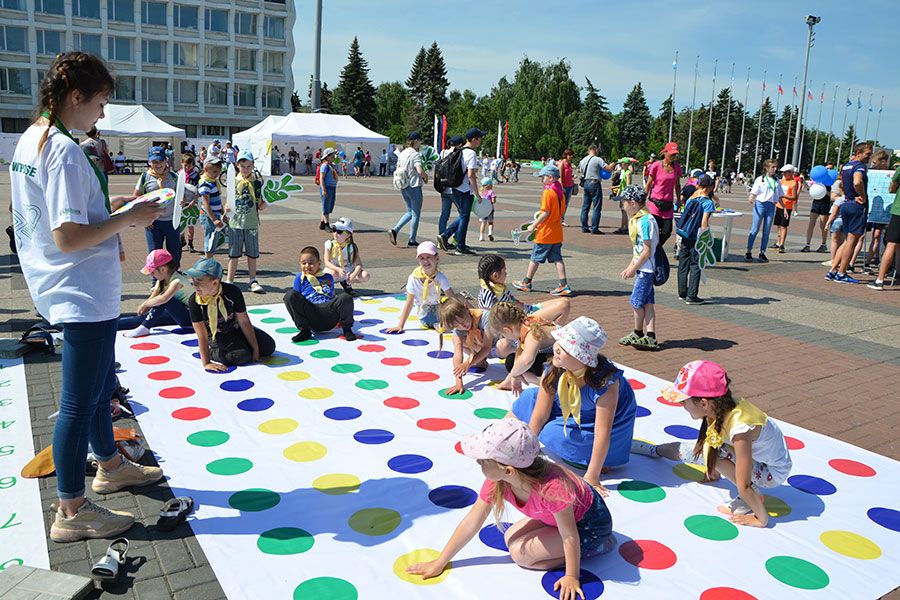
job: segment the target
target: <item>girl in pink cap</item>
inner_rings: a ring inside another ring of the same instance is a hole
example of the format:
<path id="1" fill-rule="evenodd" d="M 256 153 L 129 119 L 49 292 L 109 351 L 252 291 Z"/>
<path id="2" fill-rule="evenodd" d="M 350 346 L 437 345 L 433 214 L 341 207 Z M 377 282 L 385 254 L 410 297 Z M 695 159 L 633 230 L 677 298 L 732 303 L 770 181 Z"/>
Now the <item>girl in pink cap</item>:
<path id="1" fill-rule="evenodd" d="M 714 362 L 697 360 L 682 367 L 674 383 L 663 391 L 663 397 L 671 402 L 681 402 L 692 418 L 702 420 L 697 441 L 694 445 L 676 442 L 656 445 L 633 441 L 632 451 L 643 455 L 706 465 L 706 481 L 714 481 L 723 476 L 737 486 L 738 496 L 726 505 L 718 506 L 719 511 L 730 516 L 732 521 L 738 524 L 755 527 L 767 527 L 768 517 L 759 488 L 773 488 L 782 484 L 790 473 L 792 462 L 784 437 L 777 424 L 758 408 L 744 399 L 735 400 L 732 396 L 729 379 L 724 369 Z"/>
<path id="2" fill-rule="evenodd" d="M 138 307 L 137 315 L 121 317 L 118 322 L 118 330 L 126 330 L 123 336 L 135 338 L 150 335 L 152 327 L 178 324 L 182 328 L 192 328 L 188 305 L 192 290 L 189 280 L 179 269 L 179 264 L 166 249 L 156 249 L 148 254 L 145 265 L 141 270 L 142 274 L 154 276 L 156 282 L 148 298 Z"/>
<path id="3" fill-rule="evenodd" d="M 616 544 L 616 538 L 612 531 L 612 518 L 604 501 L 596 491 L 570 471 L 548 460 L 540 454 L 540 444 L 527 425 L 515 419 L 506 418 L 489 425 L 482 433 L 466 437 L 461 442 L 462 453 L 477 460 L 486 479 L 475 503 L 459 524 L 437 559 L 411 565 L 406 571 L 428 579 L 440 575 L 454 557 L 479 531 L 492 510 L 499 530 L 503 532 L 512 559 L 523 568 L 541 570 L 564 568 L 566 574 L 554 583 L 554 590 L 559 590 L 561 600 L 573 600 L 585 597 L 579 581 L 581 559 L 608 553 Z M 502 519 L 507 501 L 527 516 L 506 529 Z"/>

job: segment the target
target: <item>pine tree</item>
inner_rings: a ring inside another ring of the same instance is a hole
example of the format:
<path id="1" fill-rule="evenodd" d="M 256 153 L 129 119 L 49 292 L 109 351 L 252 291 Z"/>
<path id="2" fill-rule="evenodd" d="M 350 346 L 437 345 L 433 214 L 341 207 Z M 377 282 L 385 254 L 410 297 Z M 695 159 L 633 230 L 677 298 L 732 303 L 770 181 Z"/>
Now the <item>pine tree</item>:
<path id="1" fill-rule="evenodd" d="M 775 112 L 770 98 L 766 97 L 761 106 L 752 118 L 748 119 L 745 143 L 748 151 L 745 163 L 751 170 L 756 162 L 756 173 L 751 173 L 754 177 L 760 173 L 762 162 L 769 158 L 771 132 L 774 124 Z M 757 149 L 756 142 L 756 134 L 759 130 L 759 144 Z"/>
<path id="2" fill-rule="evenodd" d="M 416 56 L 412 65 L 409 78 L 405 82 L 411 101 L 403 126 L 407 131 L 418 130 L 424 119 L 425 110 L 426 78 L 426 65 L 427 53 L 425 48 L 421 47 Z"/>
<path id="3" fill-rule="evenodd" d="M 302 112 L 302 104 L 299 98 L 299 95 L 295 89 L 292 93 L 290 101 L 291 103 L 291 108 L 292 112 Z"/>
<path id="4" fill-rule="evenodd" d="M 598 144 L 606 151 L 611 140 L 606 139 L 605 132 L 606 124 L 611 118 L 606 99 L 592 83 L 589 79 L 585 77 L 586 83 L 586 92 L 584 101 L 581 109 L 578 113 L 577 120 L 573 128 L 572 137 L 574 145 L 586 147 L 592 144 Z"/>
<path id="5" fill-rule="evenodd" d="M 840 154 L 836 158 L 835 163 L 840 164 L 848 161 L 853 152 L 853 146 L 859 141 L 857 138 L 857 132 L 852 124 L 848 126 L 848 127 L 843 138 L 839 143 Z"/>
<path id="6" fill-rule="evenodd" d="M 638 82 L 628 95 L 624 103 L 623 110 L 618 119 L 619 145 L 619 150 L 626 155 L 642 155 L 648 143 L 653 120 L 644 95 L 640 82 Z"/>
<path id="7" fill-rule="evenodd" d="M 334 92 L 332 100 L 333 107 L 338 113 L 347 114 L 351 116 L 364 126 L 372 128 L 375 124 L 375 89 L 369 78 L 367 61 L 363 58 L 359 45 L 358 40 L 355 36 L 350 47 L 348 62 L 341 72 L 340 81 Z"/>
<path id="8" fill-rule="evenodd" d="M 654 119 L 649 136 L 649 140 L 647 148 L 647 153 L 659 153 L 661 148 L 669 141 L 668 136 L 668 131 L 670 112 L 673 102 L 671 94 L 662 104 L 658 116 Z M 673 126 L 673 135 L 674 137 L 675 131 Z"/>
<path id="9" fill-rule="evenodd" d="M 422 79 L 423 87 L 422 120 L 419 125 L 422 136 L 428 139 L 433 135 L 433 114 L 442 115 L 446 113 L 448 106 L 447 91 L 449 87 L 446 66 L 440 50 L 435 41 L 425 54 L 424 63 L 424 71 Z"/>
<path id="10" fill-rule="evenodd" d="M 327 83 L 321 81 L 320 88 L 320 111 L 328 113 L 333 112 L 332 91 L 328 89 Z M 311 74 L 308 89 L 308 98 L 311 107 L 313 77 Z"/>

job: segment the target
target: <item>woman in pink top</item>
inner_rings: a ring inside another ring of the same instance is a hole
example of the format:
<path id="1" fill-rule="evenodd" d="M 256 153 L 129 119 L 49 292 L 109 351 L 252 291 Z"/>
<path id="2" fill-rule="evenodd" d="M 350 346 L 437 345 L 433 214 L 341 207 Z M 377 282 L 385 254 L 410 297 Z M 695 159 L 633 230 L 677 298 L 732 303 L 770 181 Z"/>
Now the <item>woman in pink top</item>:
<path id="1" fill-rule="evenodd" d="M 657 222 L 659 230 L 659 244 L 662 245 L 668 240 L 672 233 L 674 212 L 674 203 L 681 188 L 682 167 L 676 161 L 679 150 L 677 143 L 668 141 L 663 150 L 663 159 L 650 165 L 646 178 L 645 191 L 649 200 L 647 207 Z"/>
<path id="2" fill-rule="evenodd" d="M 567 148 L 563 153 L 563 157 L 557 164 L 560 171 L 560 182 L 565 193 L 565 208 L 562 217 L 563 226 L 567 226 L 565 219 L 565 210 L 569 206 L 575 183 L 573 167 L 571 162 L 574 156 L 573 150 Z"/>

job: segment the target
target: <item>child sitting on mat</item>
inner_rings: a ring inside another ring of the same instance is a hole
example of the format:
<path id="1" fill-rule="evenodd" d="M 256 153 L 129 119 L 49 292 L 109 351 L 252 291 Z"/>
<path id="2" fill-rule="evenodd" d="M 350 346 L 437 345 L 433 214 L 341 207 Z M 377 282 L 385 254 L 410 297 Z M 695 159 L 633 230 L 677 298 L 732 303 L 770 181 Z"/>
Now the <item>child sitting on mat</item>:
<path id="1" fill-rule="evenodd" d="M 446 276 L 438 270 L 439 258 L 437 247 L 433 242 L 426 241 L 419 244 L 417 248 L 417 257 L 419 265 L 408 277 L 406 288 L 406 302 L 400 316 L 397 326 L 387 329 L 387 333 L 402 333 L 413 306 L 417 307 L 418 318 L 421 325 L 426 328 L 435 328 L 440 321 L 438 308 L 442 297 L 451 296 L 456 296 Z"/>
<path id="2" fill-rule="evenodd" d="M 331 228 L 333 239 L 324 242 L 324 271 L 332 276 L 348 294 L 355 294 L 351 284 L 358 283 L 364 283 L 369 281 L 370 275 L 363 267 L 360 256 L 359 249 L 353 238 L 353 223 L 351 219 L 346 217 L 342 217 L 332 224 Z"/>
<path id="3" fill-rule="evenodd" d="M 570 464 L 586 467 L 585 480 L 605 497 L 609 492 L 599 481 L 605 467 L 621 466 L 628 462 L 637 407 L 633 390 L 624 373 L 601 353 L 608 335 L 594 320 L 582 316 L 551 333 L 556 342 L 553 347 L 551 366 L 543 375 L 539 387 L 526 389 L 513 404 L 512 413 L 521 420 L 528 423 L 543 445 Z"/>
<path id="4" fill-rule="evenodd" d="M 512 294 L 506 284 L 507 272 L 505 261 L 499 254 L 488 254 L 481 257 L 478 264 L 478 274 L 480 287 L 479 296 L 479 308 L 489 310 L 499 302 L 513 302 L 528 314 L 532 314 L 542 309 L 547 309 L 550 313 L 558 315 L 558 317 L 549 319 L 561 324 L 567 321 L 570 309 L 570 300 L 566 298 L 556 298 L 532 305 L 525 304 L 517 300 Z"/>
<path id="5" fill-rule="evenodd" d="M 755 527 L 767 527 L 769 517 L 760 488 L 773 488 L 782 484 L 787 478 L 792 467 L 792 462 L 785 439 L 777 424 L 759 409 L 744 399 L 734 400 L 730 388 L 730 381 L 724 369 L 714 362 L 697 360 L 682 367 L 673 385 L 663 390 L 663 397 L 672 402 L 681 402 L 691 418 L 702 420 L 696 444 L 675 442 L 657 445 L 634 440 L 631 451 L 655 458 L 660 456 L 676 461 L 705 464 L 707 481 L 714 481 L 723 476 L 737 486 L 738 496 L 726 505 L 718 506 L 719 511 L 730 516 L 732 521 L 738 524 Z"/>
<path id="6" fill-rule="evenodd" d="M 189 298 L 189 309 L 191 321 L 198 338 L 198 348 L 202 367 L 209 371 L 225 371 L 228 366 L 242 365 L 272 355 L 275 350 L 275 342 L 268 334 L 252 326 L 246 310 L 246 306 L 242 293 L 237 286 L 222 281 L 223 268 L 214 258 L 203 258 L 184 273 L 190 278 L 195 291 Z"/>
<path id="7" fill-rule="evenodd" d="M 462 377 L 472 368 L 487 368 L 487 360 L 493 349 L 493 336 L 488 325 L 489 312 L 481 309 L 472 309 L 465 303 L 455 298 L 443 298 L 439 308 L 440 319 L 439 340 L 439 352 L 442 348 L 444 330 L 453 330 L 453 371 L 456 381 L 454 386 L 446 390 L 446 395 L 462 394 L 465 390 Z"/>
<path id="8" fill-rule="evenodd" d="M 550 461 L 540 454 L 540 443 L 525 424 L 515 419 L 506 418 L 489 425 L 482 433 L 462 438 L 461 447 L 463 455 L 476 459 L 486 479 L 474 504 L 456 528 L 438 558 L 432 561 L 413 564 L 406 569 L 408 573 L 421 575 L 424 580 L 440 575 L 456 554 L 478 533 L 487 517 L 492 511 L 499 530 L 503 532 L 510 556 L 520 567 L 538 570 L 565 568 L 565 574 L 554 582 L 553 589 L 559 591 L 559 597 L 568 600 L 585 597 L 579 581 L 581 560 L 607 553 L 616 546 L 616 538 L 612 531 L 612 518 L 604 501 L 597 492 L 569 470 Z M 502 521 L 506 502 L 514 506 L 526 516 L 506 529 Z"/>
<path id="9" fill-rule="evenodd" d="M 539 383 L 544 370 L 544 365 L 552 353 L 554 339 L 551 334 L 557 327 L 550 314 L 543 316 L 544 309 L 528 317 L 515 303 L 500 302 L 489 311 L 489 325 L 493 333 L 499 337 L 496 345 L 498 357 L 505 358 L 505 364 L 508 375 L 497 387 L 502 390 L 511 390 L 517 397 L 526 385 L 535 385 Z"/>
<path id="10" fill-rule="evenodd" d="M 147 300 L 143 301 L 134 316 L 120 317 L 118 324 L 118 330 L 129 330 L 122 334 L 126 337 L 135 338 L 149 335 L 153 327 L 176 324 L 184 328 L 191 328 L 191 320 L 188 307 L 191 293 L 190 284 L 186 275 L 180 272 L 178 263 L 166 249 L 157 249 L 149 253 L 141 273 L 154 276 L 156 283 Z"/>
<path id="11" fill-rule="evenodd" d="M 321 261 L 319 253 L 315 247 L 307 246 L 301 250 L 299 262 L 301 270 L 296 276 L 292 289 L 285 293 L 284 302 L 291 317 L 299 332 L 291 338 L 294 343 L 310 339 L 313 332 L 329 331 L 339 324 L 342 328 L 345 341 L 355 341 L 359 337 L 351 330 L 354 322 L 353 307 L 353 298 L 347 294 L 335 295 L 333 276 L 321 270 Z"/>

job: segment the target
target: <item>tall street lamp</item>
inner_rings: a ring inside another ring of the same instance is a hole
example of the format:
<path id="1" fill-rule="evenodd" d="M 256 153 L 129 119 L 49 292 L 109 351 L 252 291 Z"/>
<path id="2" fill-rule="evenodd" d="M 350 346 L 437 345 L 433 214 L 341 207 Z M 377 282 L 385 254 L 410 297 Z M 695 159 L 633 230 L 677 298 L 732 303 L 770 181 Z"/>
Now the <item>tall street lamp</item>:
<path id="1" fill-rule="evenodd" d="M 815 25 L 821 22 L 821 17 L 808 15 L 805 18 L 808 29 L 808 36 L 805 57 L 803 75 L 802 91 L 800 100 L 799 115 L 803 116 L 806 97 L 807 76 L 810 51 L 814 40 L 814 33 L 813 29 Z M 803 119 L 798 117 L 795 129 L 793 151 L 792 164 L 799 166 L 800 158 L 800 143 Z"/>

